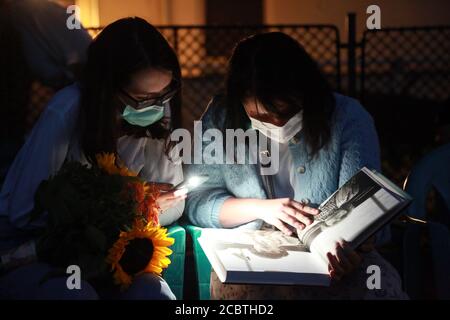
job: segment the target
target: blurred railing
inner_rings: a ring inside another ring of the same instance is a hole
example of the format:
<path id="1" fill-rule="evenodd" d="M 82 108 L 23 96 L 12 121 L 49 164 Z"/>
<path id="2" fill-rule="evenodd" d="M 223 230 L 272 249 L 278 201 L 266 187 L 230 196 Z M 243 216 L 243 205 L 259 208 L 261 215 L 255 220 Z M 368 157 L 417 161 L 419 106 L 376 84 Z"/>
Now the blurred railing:
<path id="1" fill-rule="evenodd" d="M 450 26 L 436 26 L 434 27 L 385 28 L 379 30 L 364 32 L 361 42 L 356 44 L 356 57 L 360 58 L 354 71 L 360 81 L 357 95 L 375 120 L 381 146 L 384 173 L 400 184 L 406 177 L 415 162 L 432 149 L 442 144 L 450 142 L 447 134 L 450 124 L 449 110 L 450 106 Z"/>
<path id="2" fill-rule="evenodd" d="M 188 128 L 192 122 L 200 117 L 211 97 L 222 90 L 226 69 L 227 62 L 234 47 L 238 41 L 249 35 L 272 31 L 284 32 L 300 42 L 308 53 L 316 60 L 334 89 L 339 91 L 341 86 L 340 79 L 340 41 L 337 27 L 330 25 L 266 25 L 264 26 L 168 26 L 158 27 L 177 53 L 181 66 L 183 78 L 183 125 Z M 95 37 L 102 29 L 89 29 L 90 34 Z"/>
<path id="3" fill-rule="evenodd" d="M 450 26 L 434 27 L 392 28 L 384 28 L 380 30 L 364 32 L 361 45 L 362 49 L 361 70 L 361 96 L 376 94 L 406 96 L 411 98 L 435 101 L 447 101 L 450 97 Z"/>

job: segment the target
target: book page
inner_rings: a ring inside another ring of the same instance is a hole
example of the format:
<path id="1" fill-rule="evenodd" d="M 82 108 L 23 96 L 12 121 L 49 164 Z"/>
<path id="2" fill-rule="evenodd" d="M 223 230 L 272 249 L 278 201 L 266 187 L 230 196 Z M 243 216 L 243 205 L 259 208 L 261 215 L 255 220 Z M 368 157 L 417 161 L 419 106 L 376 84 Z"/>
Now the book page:
<path id="1" fill-rule="evenodd" d="M 213 266 L 221 282 L 244 283 L 270 283 L 291 284 L 300 283 L 314 285 L 325 285 L 329 282 L 327 265 L 318 257 L 310 252 L 297 238 L 284 235 L 282 232 L 273 230 L 247 230 L 203 229 L 201 244 L 210 261 L 215 260 L 216 267 Z M 320 275 L 315 278 L 307 275 Z M 210 258 L 212 251 L 215 256 Z M 219 261 L 221 266 L 217 265 Z"/>
<path id="2" fill-rule="evenodd" d="M 392 194 L 383 189 L 379 189 L 376 193 L 371 196 L 357 207 L 351 209 L 344 220 L 337 224 L 330 226 L 321 223 L 322 230 L 312 242 L 310 248 L 311 252 L 315 252 L 325 259 L 327 252 L 335 252 L 336 241 L 344 240 L 351 243 L 352 247 L 356 248 L 380 226 L 391 217 L 385 213 L 398 206 L 399 202 Z M 363 234 L 367 234 L 366 238 Z"/>
<path id="3" fill-rule="evenodd" d="M 412 200 L 411 196 L 404 191 L 380 173 L 375 171 L 372 171 L 366 168 L 361 169 L 373 179 L 376 181 L 385 188 L 395 195 L 401 199 L 405 199 L 406 201 L 410 201 Z"/>
<path id="4" fill-rule="evenodd" d="M 336 241 L 343 239 L 351 243 L 356 248 L 364 238 L 364 234 L 370 236 L 372 231 L 380 226 L 384 221 L 388 220 L 391 216 L 385 214 L 401 203 L 399 200 L 382 187 L 364 172 L 360 171 L 331 196 L 319 207 L 321 213 L 315 217 L 315 222 L 298 234 L 300 240 L 308 246 L 312 252 L 317 253 L 326 260 L 326 252 L 334 252 L 335 245 Z"/>

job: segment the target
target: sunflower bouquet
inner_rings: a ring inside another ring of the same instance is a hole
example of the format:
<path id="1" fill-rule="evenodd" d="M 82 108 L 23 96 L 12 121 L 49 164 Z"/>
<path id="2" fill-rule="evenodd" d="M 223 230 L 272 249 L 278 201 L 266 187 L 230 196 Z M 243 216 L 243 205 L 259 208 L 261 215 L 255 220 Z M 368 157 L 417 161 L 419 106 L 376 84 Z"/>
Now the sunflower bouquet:
<path id="1" fill-rule="evenodd" d="M 45 215 L 47 223 L 35 245 L 38 259 L 55 267 L 64 269 L 71 265 L 79 265 L 84 280 L 103 283 L 109 281 L 125 290 L 132 282 L 134 277 L 142 273 L 149 272 L 160 275 L 163 269 L 168 267 L 170 261 L 168 257 L 172 252 L 169 248 L 175 241 L 167 236 L 167 230 L 160 226 L 158 220 L 159 211 L 156 201 L 159 192 L 154 185 L 143 181 L 134 173 L 129 170 L 112 154 L 102 154 L 96 156 L 97 164 L 90 166 L 83 165 L 77 162 L 66 162 L 56 175 L 41 183 L 35 195 L 35 208 L 32 214 L 32 219 L 36 219 Z"/>

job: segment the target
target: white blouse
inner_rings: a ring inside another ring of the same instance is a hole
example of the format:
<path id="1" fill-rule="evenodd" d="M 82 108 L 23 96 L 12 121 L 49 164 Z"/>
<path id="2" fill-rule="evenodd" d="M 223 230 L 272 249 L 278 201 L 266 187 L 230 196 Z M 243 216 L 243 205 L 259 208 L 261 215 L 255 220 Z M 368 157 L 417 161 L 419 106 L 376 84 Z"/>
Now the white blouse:
<path id="1" fill-rule="evenodd" d="M 295 187 L 299 187 L 296 182 L 295 171 L 293 168 L 292 158 L 290 152 L 288 143 L 279 143 L 279 168 L 278 173 L 273 176 L 273 186 L 274 198 L 294 198 L 295 194 Z"/>
<path id="2" fill-rule="evenodd" d="M 13 227 L 28 229 L 44 225 L 45 220 L 29 222 L 27 218 L 34 205 L 34 195 L 37 188 L 42 181 L 57 173 L 66 159 L 88 164 L 81 150 L 78 140 L 77 127 L 80 93 L 77 85 L 72 85 L 60 91 L 54 96 L 36 124 L 10 168 L 0 194 L 0 218 L 6 218 Z M 150 182 L 169 183 L 175 185 L 183 180 L 182 162 L 171 159 L 164 153 L 164 141 L 148 137 L 138 138 L 124 136 L 118 140 L 118 153 L 120 157 L 131 170 L 138 172 L 140 177 Z M 184 200 L 175 206 L 161 213 L 160 218 L 161 225 L 169 225 L 178 219 L 184 211 Z"/>

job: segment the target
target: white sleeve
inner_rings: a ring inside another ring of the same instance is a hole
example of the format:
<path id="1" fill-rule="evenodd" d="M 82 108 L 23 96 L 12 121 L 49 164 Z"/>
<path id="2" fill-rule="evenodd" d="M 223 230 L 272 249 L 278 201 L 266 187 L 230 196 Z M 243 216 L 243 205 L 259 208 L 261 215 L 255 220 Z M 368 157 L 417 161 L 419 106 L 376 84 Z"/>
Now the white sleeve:
<path id="1" fill-rule="evenodd" d="M 76 119 L 66 119 L 68 116 L 52 107 L 52 103 L 61 104 L 64 97 L 60 95 L 60 97 L 55 97 L 44 112 L 19 152 L 9 170 L 0 195 L 0 215 L 6 215 L 13 226 L 27 229 L 41 226 L 45 223 L 43 219 L 29 223 L 28 216 L 34 205 L 34 198 L 35 192 L 42 181 L 47 179 L 58 171 L 66 158 L 73 129 Z"/>
<path id="2" fill-rule="evenodd" d="M 153 139 L 149 139 L 145 154 L 145 164 L 141 174 L 142 178 L 149 182 L 168 183 L 176 185 L 183 181 L 183 170 L 181 161 L 172 160 L 165 154 L 164 142 Z M 178 220 L 182 216 L 184 209 L 185 201 L 182 201 L 175 206 L 162 212 L 159 217 L 161 226 L 166 226 L 171 224 Z"/>

